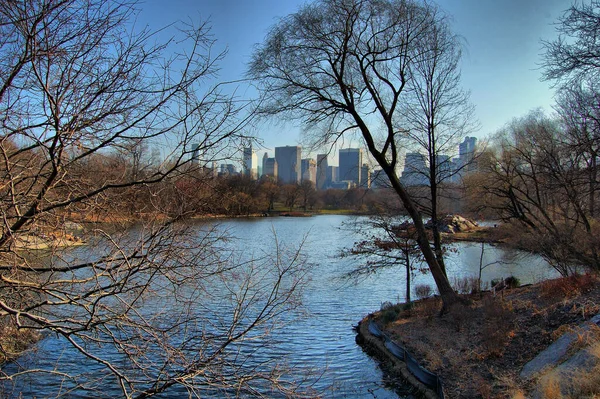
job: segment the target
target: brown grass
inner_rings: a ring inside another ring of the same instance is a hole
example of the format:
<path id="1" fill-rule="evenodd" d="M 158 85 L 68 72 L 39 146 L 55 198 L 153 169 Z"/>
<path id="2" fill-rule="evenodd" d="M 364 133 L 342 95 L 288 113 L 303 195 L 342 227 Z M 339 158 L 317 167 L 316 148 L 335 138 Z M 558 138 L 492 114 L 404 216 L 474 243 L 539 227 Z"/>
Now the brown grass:
<path id="1" fill-rule="evenodd" d="M 566 399 L 589 398 L 600 398 L 600 339 L 591 346 L 591 353 L 596 359 L 596 366 L 589 369 L 584 369 L 574 370 L 572 375 L 568 379 L 554 370 L 549 371 L 539 379 L 540 385 L 540 393 L 542 399 Z"/>
<path id="2" fill-rule="evenodd" d="M 430 370 L 440 375 L 444 381 L 447 398 L 506 398 L 528 396 L 533 387 L 527 382 L 519 379 L 518 375 L 522 367 L 563 333 L 576 330 L 577 326 L 600 311 L 600 283 L 595 275 L 581 275 L 564 281 L 554 280 L 536 285 L 508 290 L 502 295 L 494 296 L 490 293 L 470 295 L 471 304 L 458 306 L 445 315 L 439 316 L 441 303 L 437 297 L 416 302 L 411 309 L 399 311 L 396 319 L 386 324 L 385 328 L 397 342 L 403 345 Z M 594 342 L 599 335 L 594 328 L 592 333 L 582 335 L 576 342 L 580 347 Z M 546 388 L 548 397 L 556 394 L 554 384 L 550 380 Z M 593 386 L 592 378 L 588 376 L 587 380 Z"/>
<path id="3" fill-rule="evenodd" d="M 584 294 L 594 287 L 597 282 L 597 276 L 587 273 L 585 274 L 576 274 L 568 277 L 549 280 L 541 283 L 542 290 L 541 291 L 542 295 L 548 298 L 557 298 L 562 299 L 575 297 Z"/>

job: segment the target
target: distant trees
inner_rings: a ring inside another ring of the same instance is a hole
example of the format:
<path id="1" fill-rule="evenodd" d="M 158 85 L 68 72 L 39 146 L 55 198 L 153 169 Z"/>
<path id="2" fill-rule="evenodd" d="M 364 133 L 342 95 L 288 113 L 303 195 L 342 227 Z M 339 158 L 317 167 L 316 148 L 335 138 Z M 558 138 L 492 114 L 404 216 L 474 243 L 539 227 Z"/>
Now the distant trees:
<path id="1" fill-rule="evenodd" d="M 595 187 L 596 182 L 590 181 L 589 160 L 587 155 L 573 146 L 568 133 L 568 127 L 559 120 L 549 118 L 538 110 L 523 118 L 514 120 L 495 139 L 496 146 L 494 155 L 486 165 L 483 175 L 479 177 L 480 198 L 493 197 L 487 206 L 495 208 L 502 219 L 516 221 L 526 228 L 518 239 L 525 248 L 539 252 L 562 274 L 567 275 L 573 272 L 575 264 L 583 264 L 599 270 L 598 247 L 600 243 L 598 239 L 597 224 L 591 213 L 590 200 L 590 187 Z"/>
<path id="2" fill-rule="evenodd" d="M 206 25 L 182 27 L 177 38 L 162 42 L 154 32 L 134 26 L 135 4 L 127 1 L 34 0 L 0 2 L 0 305 L 1 332 L 32 330 L 52 334 L 93 364 L 98 373 L 85 379 L 73 373 L 73 368 L 60 362 L 44 372 L 33 367 L 0 374 L 3 392 L 11 391 L 10 384 L 22 377 L 42 372 L 57 376 L 62 392 L 88 391 L 82 395 L 96 396 L 98 387 L 110 385 L 124 397 L 150 397 L 177 385 L 191 396 L 205 396 L 206 392 L 256 395 L 256 385 L 267 385 L 285 395 L 289 386 L 280 379 L 282 370 L 276 367 L 262 368 L 246 363 L 247 356 L 231 347 L 252 335 L 266 337 L 276 316 L 297 305 L 295 295 L 302 282 L 302 266 L 294 256 L 288 263 L 282 253 L 252 263 L 238 263 L 221 247 L 226 237 L 211 229 L 194 229 L 176 222 L 199 206 L 187 195 L 207 177 L 193 173 L 190 160 L 195 144 L 203 154 L 223 154 L 244 124 L 243 108 L 211 81 L 224 54 L 211 52 L 213 43 Z M 57 245 L 71 237 L 74 221 L 89 221 L 102 214 L 101 221 L 119 221 L 118 215 L 134 216 L 139 223 L 133 231 L 93 224 L 84 238 L 92 245 L 81 251 L 58 250 Z M 44 254 L 29 248 L 41 240 L 51 246 Z M 161 162 L 153 154 L 153 149 L 161 147 Z"/>
<path id="3" fill-rule="evenodd" d="M 397 169 L 404 136 L 409 132 L 409 126 L 398 122 L 404 105 L 409 101 L 407 90 L 412 81 L 416 58 L 423 52 L 422 44 L 437 38 L 432 32 L 448 23 L 433 6 L 409 0 L 362 1 L 354 0 L 321 0 L 303 7 L 297 12 L 283 19 L 272 29 L 264 43 L 255 51 L 249 74 L 259 81 L 264 95 L 263 112 L 267 114 L 285 113 L 290 117 L 300 119 L 315 131 L 322 133 L 315 139 L 321 143 L 330 143 L 349 133 L 359 134 L 374 160 L 381 166 L 397 196 L 401 199 L 416 228 L 418 244 L 430 269 L 446 309 L 460 299 L 451 287 L 440 263 L 431 247 L 420 210 L 398 178 Z M 434 58 L 434 44 L 426 47 L 424 58 Z"/>

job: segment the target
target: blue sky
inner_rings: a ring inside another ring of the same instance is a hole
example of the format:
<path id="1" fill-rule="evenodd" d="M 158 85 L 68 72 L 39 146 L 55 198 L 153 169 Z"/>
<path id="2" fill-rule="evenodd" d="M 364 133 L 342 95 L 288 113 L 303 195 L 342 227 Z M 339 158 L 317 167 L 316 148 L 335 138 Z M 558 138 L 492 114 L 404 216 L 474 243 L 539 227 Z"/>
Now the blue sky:
<path id="1" fill-rule="evenodd" d="M 541 39 L 553 40 L 556 36 L 554 23 L 571 4 L 571 0 L 440 0 L 436 3 L 451 16 L 455 31 L 465 39 L 465 47 L 462 70 L 463 87 L 471 92 L 471 96 L 481 128 L 475 135 L 483 138 L 495 132 L 513 118 L 521 116 L 539 106 L 551 112 L 554 91 L 550 83 L 540 81 L 541 73 L 539 66 L 542 50 Z M 220 80 L 233 80 L 243 78 L 254 44 L 261 43 L 269 29 L 279 18 L 296 11 L 306 1 L 292 0 L 257 0 L 253 1 L 229 0 L 147 0 L 138 5 L 142 9 L 137 24 L 147 24 L 152 28 L 158 28 L 178 20 L 189 21 L 209 20 L 219 49 L 228 48 L 228 55 L 221 65 Z M 271 148 L 282 145 L 296 145 L 300 140 L 300 127 L 278 124 L 262 126 L 252 133 L 263 139 L 265 146 Z"/>

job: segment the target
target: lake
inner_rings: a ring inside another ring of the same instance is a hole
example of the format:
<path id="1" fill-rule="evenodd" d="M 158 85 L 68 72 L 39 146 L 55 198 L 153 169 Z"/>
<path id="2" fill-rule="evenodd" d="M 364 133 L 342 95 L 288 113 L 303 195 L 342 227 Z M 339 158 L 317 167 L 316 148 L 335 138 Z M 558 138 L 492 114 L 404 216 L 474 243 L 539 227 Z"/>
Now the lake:
<path id="1" fill-rule="evenodd" d="M 315 217 L 293 218 L 283 217 L 221 220 L 217 222 L 198 222 L 198 228 L 206 223 L 217 224 L 219 229 L 228 231 L 236 239 L 226 244 L 238 251 L 241 260 L 273 251 L 276 236 L 281 246 L 294 249 L 301 245 L 309 267 L 308 280 L 303 296 L 303 312 L 295 314 L 281 329 L 273 333 L 279 345 L 256 353 L 257 358 L 282 358 L 327 398 L 387 398 L 410 397 L 408 393 L 385 382 L 384 374 L 378 366 L 355 342 L 355 333 L 352 328 L 366 315 L 379 309 L 383 302 L 400 302 L 404 300 L 404 272 L 402 268 L 388 269 L 374 276 L 357 280 L 348 280 L 343 276 L 357 266 L 359 261 L 351 257 L 339 257 L 343 250 L 350 248 L 360 237 L 351 226 L 360 225 L 362 218 L 336 215 L 324 215 Z M 536 256 L 520 254 L 497 247 L 485 246 L 482 265 L 491 264 L 483 270 L 483 281 L 513 275 L 519 278 L 522 284 L 532 283 L 557 275 L 542 259 Z M 49 370 L 58 362 L 69 371 L 80 372 L 82 367 L 91 367 L 85 371 L 93 373 L 95 365 L 88 366 L 62 339 L 51 336 L 40 342 L 35 352 L 26 359 L 21 359 L 18 363 Z M 446 265 L 449 278 L 476 277 L 480 268 L 481 244 L 455 243 L 449 246 Z M 26 376 L 18 381 L 12 391 L 12 395 L 45 397 L 64 389 L 64 382 L 59 375 L 46 373 Z M 431 275 L 418 273 L 412 283 L 434 285 Z M 120 392 L 107 381 L 100 392 L 110 398 Z M 187 396 L 185 390 L 174 389 L 159 396 L 165 398 Z M 70 392 L 66 397 L 90 397 L 84 392 Z M 5 365 L 3 372 L 16 372 L 17 364 Z"/>

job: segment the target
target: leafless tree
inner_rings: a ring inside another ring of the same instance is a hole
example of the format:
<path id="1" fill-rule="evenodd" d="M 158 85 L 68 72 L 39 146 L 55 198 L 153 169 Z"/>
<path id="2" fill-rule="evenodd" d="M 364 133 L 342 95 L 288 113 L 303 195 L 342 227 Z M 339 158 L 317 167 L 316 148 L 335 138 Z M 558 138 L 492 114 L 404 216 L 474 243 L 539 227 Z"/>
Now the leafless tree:
<path id="1" fill-rule="evenodd" d="M 540 253 L 563 274 L 571 274 L 574 264 L 583 264 L 598 269 L 597 237 L 594 220 L 590 215 L 586 206 L 588 202 L 589 175 L 584 154 L 572 151 L 572 147 L 563 141 L 565 134 L 559 121 L 548 118 L 539 111 L 535 111 L 524 118 L 513 121 L 497 139 L 498 147 L 496 156 L 489 164 L 489 179 L 480 181 L 482 189 L 503 201 L 494 203 L 499 208 L 500 214 L 505 220 L 516 220 L 527 228 L 519 239 L 526 248 Z"/>
<path id="2" fill-rule="evenodd" d="M 422 215 L 398 177 L 400 138 L 406 135 L 408 129 L 395 123 L 404 101 L 403 94 L 411 78 L 410 67 L 418 47 L 434 26 L 445 23 L 436 17 L 431 6 L 408 0 L 322 0 L 302 7 L 299 11 L 283 19 L 272 29 L 264 43 L 256 49 L 249 71 L 265 94 L 263 111 L 268 114 L 284 114 L 303 121 L 309 129 L 320 133 L 316 139 L 322 143 L 332 143 L 347 134 L 358 133 L 374 160 L 381 166 L 396 194 L 400 198 L 414 223 L 418 234 L 417 241 L 434 278 L 446 309 L 460 299 L 449 283 L 432 249 L 423 224 Z"/>
<path id="3" fill-rule="evenodd" d="M 565 126 L 564 143 L 572 153 L 580 154 L 581 167 L 587 171 L 589 187 L 585 190 L 589 193 L 588 210 L 592 218 L 596 216 L 596 200 L 598 188 L 598 158 L 600 154 L 600 93 L 596 85 L 590 82 L 586 84 L 581 82 L 577 85 L 564 86 L 558 92 L 556 108 L 562 119 Z"/>
<path id="4" fill-rule="evenodd" d="M 400 227 L 402 219 L 397 217 L 397 211 L 396 215 L 384 214 L 382 213 L 369 217 L 367 230 L 362 226 L 356 229 L 358 234 L 362 235 L 363 239 L 355 243 L 353 247 L 342 255 L 364 258 L 364 263 L 347 273 L 348 278 L 355 279 L 373 275 L 391 268 L 403 267 L 405 271 L 405 303 L 411 304 L 412 276 L 418 268 L 420 252 L 413 233 Z"/>
<path id="5" fill-rule="evenodd" d="M 460 38 L 450 30 L 446 18 L 434 5 L 428 10 L 435 23 L 427 30 L 417 37 L 418 43 L 415 47 L 412 61 L 407 67 L 411 79 L 407 81 L 406 101 L 397 124 L 407 128 L 408 146 L 426 154 L 428 169 L 426 176 L 428 183 L 428 194 L 426 200 L 420 204 L 424 213 L 431 218 L 431 225 L 436 259 L 445 272 L 441 233 L 438 223 L 439 215 L 439 204 L 442 184 L 448 184 L 451 178 L 460 173 L 468 165 L 460 165 L 456 167 L 451 164 L 451 157 L 456 155 L 459 142 L 462 138 L 471 133 L 476 127 L 474 120 L 474 107 L 469 99 L 469 93 L 463 90 L 460 84 L 460 61 L 462 53 Z"/>
<path id="6" fill-rule="evenodd" d="M 541 42 L 545 49 L 542 61 L 542 65 L 544 72 L 543 77 L 547 80 L 551 80 L 565 84 L 569 82 L 575 83 L 592 80 L 597 82 L 600 77 L 599 71 L 600 63 L 600 3 L 596 0 L 575 2 L 567 9 L 556 25 L 556 29 L 559 35 L 558 40 Z"/>
<path id="7" fill-rule="evenodd" d="M 178 36 L 161 43 L 158 33 L 135 26 L 135 3 L 126 1 L 76 0 L 11 0 L 0 3 L 0 256 L 0 319 L 4 327 L 53 333 L 94 364 L 98 374 L 80 379 L 59 362 L 46 372 L 62 380 L 63 393 L 81 389 L 93 396 L 149 397 L 177 386 L 192 396 L 204 396 L 211 391 L 229 395 L 262 395 L 258 389 L 266 386 L 293 397 L 295 389 L 281 378 L 281 368 L 252 363 L 240 344 L 245 340 L 265 338 L 280 314 L 297 306 L 296 293 L 302 282 L 302 262 L 296 252 L 287 257 L 276 249 L 272 258 L 239 261 L 223 248 L 225 237 L 215 230 L 177 224 L 187 214 L 184 206 L 177 212 L 155 199 L 163 185 L 187 173 L 194 145 L 205 154 L 224 154 L 230 141 L 238 142 L 238 132 L 247 121 L 244 108 L 212 80 L 225 53 L 214 55 L 207 25 L 183 27 Z M 147 222 L 121 233 L 117 226 L 94 225 L 84 237 L 86 249 L 58 249 L 59 244 L 71 240 L 71 221 L 86 222 L 105 209 L 118 210 L 117 202 L 127 204 L 126 189 L 149 187 Z M 141 164 L 142 158 L 125 159 L 115 156 L 125 149 L 151 148 L 161 146 L 164 162 Z M 0 374 L 5 392 L 10 392 L 10 384 L 42 370 L 28 368 L 9 373 L 5 367 Z M 44 254 L 31 248 L 42 241 L 50 247 Z"/>

